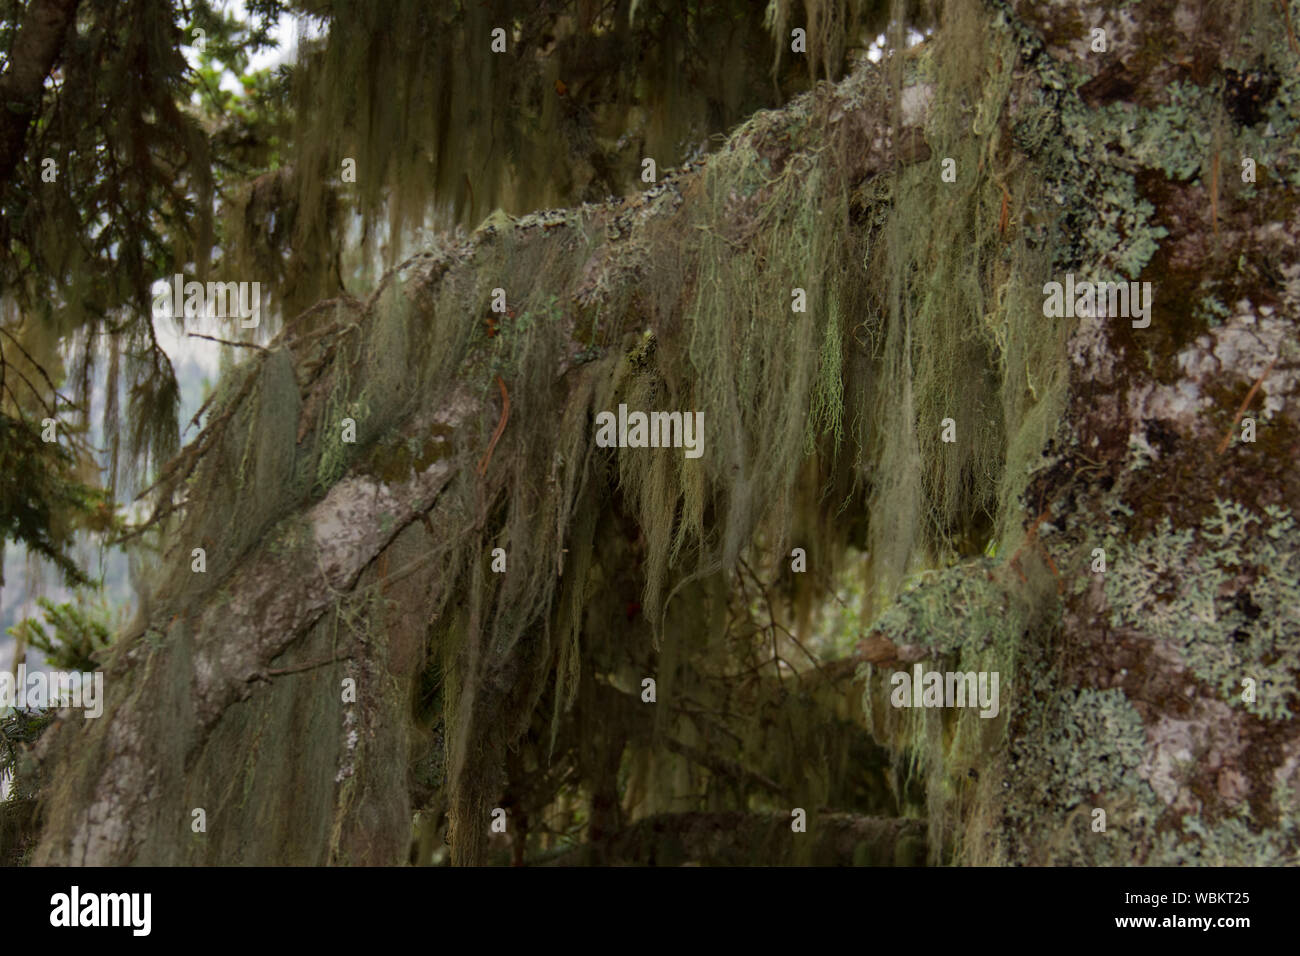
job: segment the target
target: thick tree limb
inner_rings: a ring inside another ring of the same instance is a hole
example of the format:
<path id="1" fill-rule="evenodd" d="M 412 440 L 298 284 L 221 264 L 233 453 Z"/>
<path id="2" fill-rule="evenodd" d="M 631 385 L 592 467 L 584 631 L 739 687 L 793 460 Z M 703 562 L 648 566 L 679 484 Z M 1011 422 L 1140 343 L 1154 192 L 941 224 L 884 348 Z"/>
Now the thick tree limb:
<path id="1" fill-rule="evenodd" d="M 27 130 L 38 109 L 44 84 L 61 52 L 65 36 L 75 17 L 78 0 L 33 0 L 28 6 L 16 37 L 6 70 L 0 76 L 0 184 L 7 183 L 24 152 Z"/>
<path id="2" fill-rule="evenodd" d="M 279 498 L 269 525 L 247 552 L 200 579 L 182 569 L 185 599 L 151 611 L 146 633 L 124 643 L 108 674 L 106 718 L 87 728 L 65 720 L 51 730 L 45 751 L 60 789 L 49 796 L 46 830 L 35 859 L 44 864 L 397 862 L 406 857 L 411 815 L 404 751 L 413 735 L 407 706 L 427 644 L 427 622 L 402 610 L 425 605 L 446 586 L 421 528 L 422 515 L 453 538 L 476 521 L 443 493 L 461 469 L 472 469 L 477 456 L 469 445 L 405 477 L 378 478 L 356 459 L 320 498 Z M 800 160 L 800 151 L 836 156 L 845 182 L 857 183 L 916 159 L 921 113 L 908 117 L 908 147 L 901 156 L 885 124 L 890 93 L 874 71 L 865 70 L 752 124 L 745 133 L 774 171 Z M 275 421 L 259 440 L 298 448 L 295 468 L 304 467 L 303 435 L 314 430 L 340 375 L 369 374 L 353 355 L 390 354 L 383 342 L 383 289 L 324 342 L 292 326 L 265 352 L 257 353 L 233 402 L 183 455 L 188 473 L 197 457 L 219 453 L 227 429 L 242 427 L 233 406 L 254 401 L 251 382 L 294 379 L 301 393 L 301 412 Z M 677 240 L 706 164 L 698 163 L 668 175 L 634 201 L 587 207 L 554 219 L 541 213 L 511 225 L 515 254 L 604 234 L 580 275 L 575 298 L 599 294 L 587 285 L 632 248 Z M 434 428 L 474 441 L 505 422 L 484 392 L 460 380 L 440 383 L 410 410 L 392 396 L 420 370 L 394 364 L 384 379 L 367 379 L 371 404 L 388 410 L 369 424 L 376 432 L 426 436 Z M 409 334 L 454 320 L 434 313 L 441 287 L 472 281 L 500 240 L 489 227 L 459 248 L 416 256 L 395 273 L 413 307 Z M 366 610 L 381 619 L 374 640 L 341 631 L 335 648 L 316 626 L 365 583 L 379 585 L 391 611 Z M 472 706 L 476 726 L 498 726 L 521 661 L 490 661 Z M 559 391 L 578 389 L 583 376 L 567 374 L 584 344 L 573 339 L 556 350 L 553 381 Z M 210 839 L 188 843 L 175 838 L 192 807 L 208 808 Z M 618 283 L 639 283 L 658 258 L 649 255 L 634 269 L 610 271 Z M 355 672 L 361 693 L 354 705 L 340 705 L 337 680 Z M 277 719 L 292 741 L 257 744 L 264 726 Z M 511 413 L 511 428 L 542 428 L 522 402 Z M 479 858 L 468 827 L 454 844 L 462 861 Z M 486 478 L 494 493 L 520 477 L 492 468 Z M 278 472 L 250 479 L 265 495 L 277 494 Z M 350 655 L 350 665 L 299 669 L 336 653 Z M 375 571 L 391 553 L 400 572 L 382 576 Z M 393 362 L 415 362 L 414 353 L 399 352 Z M 271 682 L 254 679 L 274 671 L 285 675 Z M 804 146 L 785 133 L 802 128 Z M 205 492 L 178 488 L 177 498 Z M 240 796 L 233 777 L 254 796 Z"/>

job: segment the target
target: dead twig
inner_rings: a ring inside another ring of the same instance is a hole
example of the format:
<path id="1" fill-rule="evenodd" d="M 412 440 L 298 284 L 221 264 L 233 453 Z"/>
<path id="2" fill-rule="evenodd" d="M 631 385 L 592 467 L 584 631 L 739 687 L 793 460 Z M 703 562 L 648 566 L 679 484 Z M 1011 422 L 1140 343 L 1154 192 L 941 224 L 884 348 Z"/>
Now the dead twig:
<path id="1" fill-rule="evenodd" d="M 269 678 L 303 672 L 351 658 L 351 654 L 341 654 L 332 657 L 310 661 L 301 664 L 288 667 L 271 669 L 256 672 L 248 676 L 245 680 L 250 683 L 259 680 L 269 680 Z"/>
<path id="2" fill-rule="evenodd" d="M 264 347 L 255 343 L 233 341 L 220 338 L 195 332 L 188 332 L 188 337 L 198 338 L 230 346 L 255 349 L 264 352 L 269 351 Z"/>

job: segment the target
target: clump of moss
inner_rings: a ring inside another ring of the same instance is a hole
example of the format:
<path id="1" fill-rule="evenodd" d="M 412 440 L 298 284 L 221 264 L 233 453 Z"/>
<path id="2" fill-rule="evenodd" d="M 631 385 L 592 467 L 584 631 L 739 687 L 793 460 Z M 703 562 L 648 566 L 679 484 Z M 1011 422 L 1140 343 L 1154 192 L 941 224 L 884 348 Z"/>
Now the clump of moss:
<path id="1" fill-rule="evenodd" d="M 394 482 L 408 479 L 412 473 L 421 473 L 435 462 L 452 455 L 454 448 L 451 436 L 455 429 L 435 423 L 430 429 L 431 437 L 411 436 L 396 432 L 377 443 L 367 457 L 362 466 L 367 473 L 386 482 Z"/>
<path id="2" fill-rule="evenodd" d="M 358 435 L 364 435 L 363 427 L 371 411 L 362 397 L 356 400 L 332 400 L 324 418 L 320 435 L 321 450 L 317 465 L 317 489 L 322 492 L 332 486 L 342 475 L 347 467 L 351 457 L 344 438 L 343 424 L 347 418 L 354 422 Z"/>

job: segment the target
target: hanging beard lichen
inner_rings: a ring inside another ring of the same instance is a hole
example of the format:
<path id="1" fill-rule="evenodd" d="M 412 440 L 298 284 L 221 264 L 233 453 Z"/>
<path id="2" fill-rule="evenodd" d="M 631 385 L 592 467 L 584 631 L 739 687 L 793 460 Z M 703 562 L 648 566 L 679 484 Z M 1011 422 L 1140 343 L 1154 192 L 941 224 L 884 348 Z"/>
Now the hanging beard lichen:
<path id="1" fill-rule="evenodd" d="M 583 805 L 587 834 L 607 835 L 656 813 L 807 809 L 840 806 L 891 817 L 901 803 L 886 756 L 863 735 L 864 723 L 912 759 L 921 730 L 842 707 L 852 668 L 780 663 L 787 615 L 771 579 L 788 573 L 769 557 L 811 540 L 820 573 L 830 575 L 850 544 L 872 550 L 872 603 L 883 607 L 907 573 L 1019 527 L 1018 495 L 1062 387 L 1062 337 L 1019 352 L 1031 311 L 1007 288 L 1033 287 L 1043 263 L 1026 239 L 998 224 L 999 171 L 1012 161 L 997 126 L 1016 58 L 1006 49 L 998 69 L 946 77 L 923 56 L 889 73 L 872 67 L 744 124 L 704 166 L 681 169 L 632 201 L 499 222 L 402 263 L 363 304 L 344 297 L 311 310 L 230 376 L 202 434 L 165 475 L 159 495 L 184 509 L 162 522 L 172 549 L 208 548 L 206 574 L 174 561 L 150 598 L 138 639 L 124 641 L 117 666 L 142 670 L 139 694 L 175 723 L 150 813 L 178 813 L 193 799 L 182 766 L 217 766 L 249 734 L 248 708 L 265 680 L 286 722 L 310 718 L 317 729 L 302 772 L 341 787 L 322 839 L 319 812 L 286 824 L 267 852 L 282 862 L 366 859 L 357 819 L 421 811 L 421 853 L 432 854 L 439 817 L 447 813 L 453 862 L 484 862 L 494 851 L 487 822 L 496 808 L 548 829 L 539 849 L 565 850 L 559 819 Z M 594 443 L 595 415 L 620 406 L 702 412 L 706 454 L 695 460 L 674 449 L 605 449 Z M 90 858 L 131 843 L 137 824 L 124 805 L 122 831 L 92 850 L 77 842 L 84 823 L 59 811 L 48 822 L 43 861 L 78 845 Z M 972 89 L 980 89 L 985 136 L 954 150 L 966 178 L 941 185 L 939 166 Z M 386 703 L 361 718 L 339 703 L 299 710 L 295 698 L 350 677 Z M 866 861 L 914 852 L 917 829 L 851 830 Z M 96 728 L 61 774 L 61 788 L 92 787 L 108 740 Z M 948 793 L 942 753 L 959 743 L 933 747 L 927 780 L 936 817 L 972 806 Z M 424 804 L 405 806 L 393 758 L 423 768 Z M 205 798 L 210 820 L 235 811 L 249 791 L 233 787 Z M 282 758 L 256 750 L 244 757 L 246 788 Z M 166 850 L 174 862 L 222 859 L 211 842 Z M 946 856 L 953 830 L 931 822 L 931 854 Z M 967 437 L 959 452 L 938 438 L 945 416 Z M 178 673 L 196 673 L 194 702 L 177 701 Z M 638 690 L 654 674 L 659 702 L 648 717 Z M 792 863 L 819 859 L 813 842 L 790 851 Z M 356 423 L 356 444 L 340 439 L 343 417 Z"/>

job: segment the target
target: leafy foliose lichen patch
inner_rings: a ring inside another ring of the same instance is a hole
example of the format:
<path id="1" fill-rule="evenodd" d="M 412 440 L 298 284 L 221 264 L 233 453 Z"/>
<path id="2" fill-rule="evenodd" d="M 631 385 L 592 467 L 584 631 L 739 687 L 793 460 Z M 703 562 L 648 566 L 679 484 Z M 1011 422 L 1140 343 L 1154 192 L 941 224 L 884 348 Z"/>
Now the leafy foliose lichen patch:
<path id="1" fill-rule="evenodd" d="M 1163 807 L 1139 772 L 1146 752 L 1146 737 L 1141 716 L 1123 691 L 1065 688 L 1041 680 L 1021 698 L 1022 712 L 1009 748 L 1006 808 L 1001 832 L 1009 861 L 1082 865 L 1129 864 L 1139 858 Z"/>
<path id="2" fill-rule="evenodd" d="M 1031 695 L 1047 673 L 1045 648 L 1059 621 L 1059 604 L 1049 572 L 1026 559 L 1023 581 L 1017 563 L 978 559 L 916 576 L 874 623 L 873 632 L 890 639 L 910 662 L 884 666 L 864 665 L 859 673 L 865 680 L 863 704 L 874 734 L 900 756 L 900 788 L 916 781 L 924 786 L 932 859 L 973 863 L 1000 862 L 1010 858 L 1001 818 L 1006 799 L 1008 745 L 1026 718 L 1021 709 L 1035 705 Z M 997 690 L 994 708 L 902 706 L 891 689 L 900 671 L 913 673 L 918 659 L 923 670 L 975 675 Z"/>
<path id="3" fill-rule="evenodd" d="M 1104 581 L 1112 628 L 1133 628 L 1172 646 L 1196 675 L 1216 689 L 1222 700 L 1267 720 L 1289 720 L 1298 703 L 1296 676 L 1300 663 L 1300 621 L 1294 613 L 1300 602 L 1298 577 L 1300 533 L 1289 510 L 1267 505 L 1262 514 L 1254 514 L 1233 500 L 1216 500 L 1216 511 L 1197 526 L 1175 529 L 1167 520 L 1157 532 L 1132 543 L 1113 536 L 1107 543 L 1107 554 L 1114 554 Z"/>

